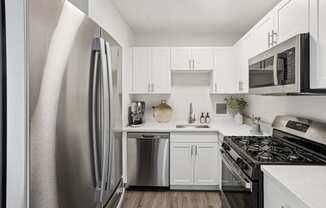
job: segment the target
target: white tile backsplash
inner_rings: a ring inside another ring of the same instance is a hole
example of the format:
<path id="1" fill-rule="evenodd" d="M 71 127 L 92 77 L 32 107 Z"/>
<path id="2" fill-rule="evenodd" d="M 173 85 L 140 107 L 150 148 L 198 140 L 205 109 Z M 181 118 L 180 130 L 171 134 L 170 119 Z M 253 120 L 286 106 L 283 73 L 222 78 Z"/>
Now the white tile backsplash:
<path id="1" fill-rule="evenodd" d="M 173 116 L 171 121 L 176 122 L 187 122 L 188 115 L 189 109 L 189 105 L 192 101 L 197 121 L 199 121 L 200 112 L 209 112 L 213 120 L 216 117 L 224 117 L 229 115 L 219 115 L 215 113 L 216 111 L 215 107 L 216 103 L 224 103 L 224 98 L 228 95 L 210 95 L 209 90 L 210 77 L 210 73 L 191 73 L 193 72 L 181 73 L 177 72 L 172 74 L 172 91 L 171 95 L 132 95 L 130 100 L 140 100 L 146 102 L 146 106 L 145 119 L 150 122 L 155 120 L 152 115 L 152 106 L 158 105 L 161 101 L 163 99 L 167 100 L 167 102 L 173 109 Z"/>

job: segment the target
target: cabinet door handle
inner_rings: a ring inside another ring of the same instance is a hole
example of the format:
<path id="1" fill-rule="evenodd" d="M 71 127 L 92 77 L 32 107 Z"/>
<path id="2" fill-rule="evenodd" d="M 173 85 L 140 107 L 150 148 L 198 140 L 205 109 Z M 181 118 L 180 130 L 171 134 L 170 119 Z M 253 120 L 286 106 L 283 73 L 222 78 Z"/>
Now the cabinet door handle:
<path id="1" fill-rule="evenodd" d="M 195 147 L 195 155 L 197 155 L 198 151 L 197 147 L 198 148 L 197 144 Z"/>
<path id="2" fill-rule="evenodd" d="M 272 35 L 271 33 L 272 39 L 272 46 L 276 45 L 277 43 L 277 39 L 278 33 L 273 30 L 272 31 Z"/>
<path id="3" fill-rule="evenodd" d="M 191 157 L 193 154 L 193 145 L 191 145 Z"/>
<path id="4" fill-rule="evenodd" d="M 239 83 L 239 91 L 243 91 L 243 82 L 241 81 L 239 81 L 238 85 Z"/>
<path id="5" fill-rule="evenodd" d="M 268 48 L 272 47 L 271 46 L 271 34 L 272 33 L 268 32 Z"/>
<path id="6" fill-rule="evenodd" d="M 189 58 L 188 62 L 189 68 L 191 71 L 191 60 Z"/>
<path id="7" fill-rule="evenodd" d="M 150 94 L 151 90 L 151 85 L 152 84 L 148 83 L 148 91 Z"/>
<path id="8" fill-rule="evenodd" d="M 192 65 L 192 69 L 195 70 L 195 60 L 193 58 Z"/>
<path id="9" fill-rule="evenodd" d="M 154 83 L 152 83 L 151 86 L 152 90 L 151 88 L 151 92 L 154 92 Z"/>

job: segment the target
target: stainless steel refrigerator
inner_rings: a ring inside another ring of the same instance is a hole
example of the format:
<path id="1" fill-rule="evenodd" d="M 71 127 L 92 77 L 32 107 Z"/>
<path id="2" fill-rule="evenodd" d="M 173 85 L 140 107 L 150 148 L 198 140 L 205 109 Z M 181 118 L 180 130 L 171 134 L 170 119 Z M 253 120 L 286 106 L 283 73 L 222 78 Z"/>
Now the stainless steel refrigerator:
<path id="1" fill-rule="evenodd" d="M 29 208 L 94 208 L 119 206 L 123 194 L 122 175 L 122 153 L 121 86 L 121 48 L 111 37 L 85 14 L 72 4 L 67 1 L 59 0 L 30 0 L 28 7 L 28 56 L 29 64 L 28 70 L 29 130 L 29 185 Z"/>

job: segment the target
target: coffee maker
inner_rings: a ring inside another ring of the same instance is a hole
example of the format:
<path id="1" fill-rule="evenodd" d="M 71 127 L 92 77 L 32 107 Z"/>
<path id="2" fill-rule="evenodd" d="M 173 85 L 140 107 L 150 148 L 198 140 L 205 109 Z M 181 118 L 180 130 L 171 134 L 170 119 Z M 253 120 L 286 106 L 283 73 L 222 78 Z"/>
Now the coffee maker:
<path id="1" fill-rule="evenodd" d="M 145 122 L 144 120 L 145 106 L 145 102 L 141 101 L 132 101 L 128 109 L 128 120 L 129 126 L 131 126 L 135 127 L 140 126 Z"/>

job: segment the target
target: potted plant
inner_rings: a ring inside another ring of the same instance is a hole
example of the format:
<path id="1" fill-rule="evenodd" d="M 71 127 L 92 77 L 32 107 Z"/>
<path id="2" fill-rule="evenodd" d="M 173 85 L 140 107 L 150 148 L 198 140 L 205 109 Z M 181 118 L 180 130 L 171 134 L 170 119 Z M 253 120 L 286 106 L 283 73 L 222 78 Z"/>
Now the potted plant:
<path id="1" fill-rule="evenodd" d="M 227 105 L 229 110 L 232 114 L 237 122 L 237 123 L 242 124 L 244 123 L 243 116 L 244 111 L 245 109 L 248 105 L 247 101 L 246 101 L 242 98 L 235 98 L 231 96 L 232 97 L 226 98 L 225 97 L 225 101 Z"/>

